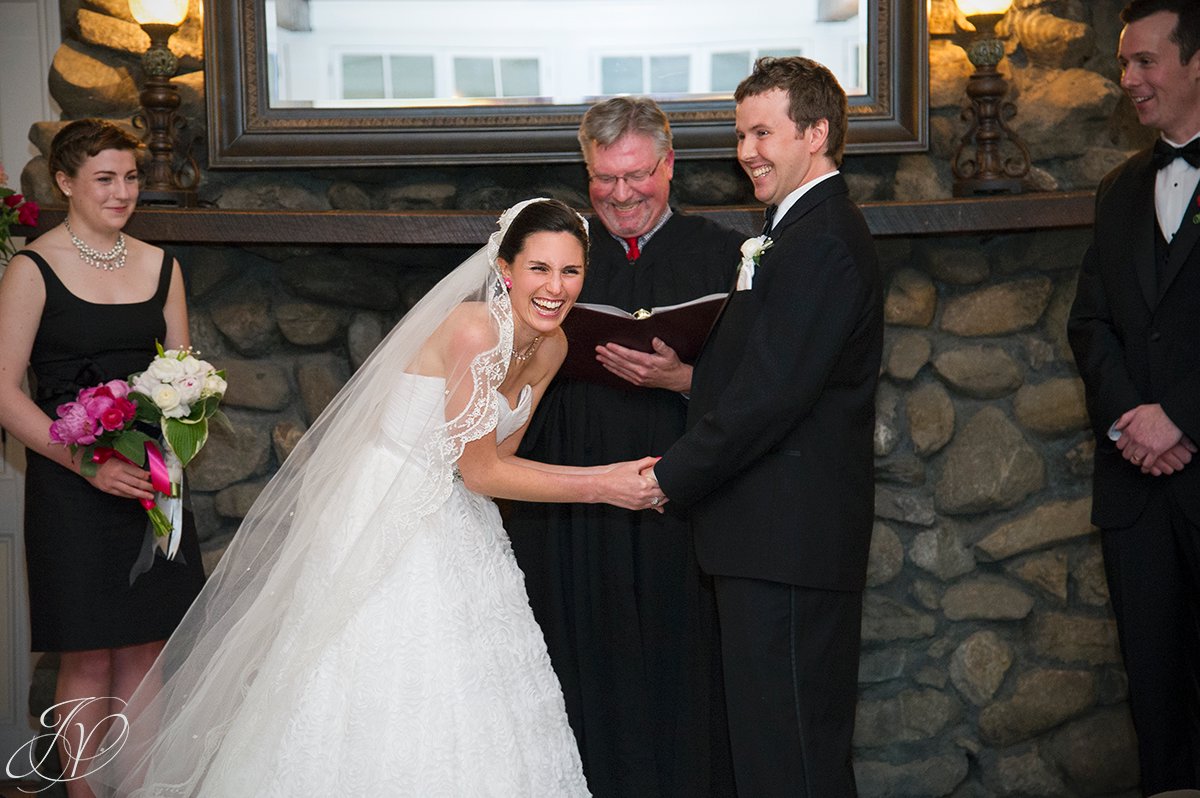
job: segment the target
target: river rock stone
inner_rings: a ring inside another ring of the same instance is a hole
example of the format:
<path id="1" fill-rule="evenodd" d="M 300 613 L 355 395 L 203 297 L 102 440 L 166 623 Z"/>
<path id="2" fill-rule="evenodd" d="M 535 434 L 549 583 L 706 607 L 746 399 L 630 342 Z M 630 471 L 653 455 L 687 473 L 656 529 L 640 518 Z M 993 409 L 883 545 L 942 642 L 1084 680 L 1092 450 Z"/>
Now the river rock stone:
<path id="1" fill-rule="evenodd" d="M 296 371 L 296 378 L 307 423 L 311 425 L 349 378 L 348 371 L 344 362 L 331 355 L 318 355 L 306 360 L 299 365 Z"/>
<path id="2" fill-rule="evenodd" d="M 1045 479 L 1045 466 L 1038 452 L 1028 444 L 999 408 L 990 405 L 976 414 L 965 426 L 948 449 L 941 475 L 934 490 L 937 510 L 950 514 L 971 513 L 1012 507 L 1043 487 Z"/>
<path id="3" fill-rule="evenodd" d="M 1101 710 L 1087 717 L 1077 720 L 1054 732 L 1044 750 L 1058 766 L 1079 795 L 1111 795 L 1135 789 L 1138 783 L 1138 768 L 1135 733 L 1126 707 Z"/>
<path id="4" fill-rule="evenodd" d="M 380 208 L 387 210 L 441 210 L 455 207 L 455 197 L 459 189 L 455 184 L 440 182 L 417 182 L 408 184 L 389 187 L 379 194 Z"/>
<path id="5" fill-rule="evenodd" d="M 932 616 L 913 609 L 893 599 L 869 592 L 864 597 L 862 629 L 862 638 L 864 642 L 888 641 L 904 639 L 916 639 L 932 637 L 935 630 L 935 621 Z"/>
<path id="6" fill-rule="evenodd" d="M 1039 753 L 1037 747 L 1017 753 L 1005 754 L 985 753 L 981 759 L 983 783 L 998 796 L 1041 796 L 1052 798 L 1071 794 L 1055 770 Z"/>
<path id="7" fill-rule="evenodd" d="M 1094 528 L 1090 522 L 1091 502 L 1090 497 L 1075 500 L 1051 502 L 1040 506 L 1013 521 L 1000 525 L 976 544 L 976 551 L 982 560 L 1001 560 L 1022 553 L 1048 547 L 1069 540 L 1090 534 Z"/>
<path id="8" fill-rule="evenodd" d="M 357 184 L 342 180 L 331 183 L 327 193 L 327 199 L 331 208 L 335 210 L 372 210 L 371 199 L 367 191 Z"/>
<path id="9" fill-rule="evenodd" d="M 961 704 L 950 695 L 935 689 L 902 691 L 897 697 L 879 700 L 860 700 L 857 707 L 854 738 L 855 745 L 863 749 L 901 742 L 914 742 L 932 738 L 947 726 L 958 720 L 962 711 Z"/>
<path id="10" fill-rule="evenodd" d="M 384 311 L 395 308 L 400 301 L 399 292 L 391 276 L 385 268 L 372 265 L 341 262 L 332 264 L 315 262 L 308 257 L 299 260 L 287 262 L 281 270 L 282 279 L 295 295 L 319 302 L 325 302 L 336 305 Z"/>
<path id="11" fill-rule="evenodd" d="M 972 398 L 993 399 L 1010 394 L 1021 385 L 1023 378 L 1022 371 L 1014 359 L 1001 347 L 980 345 L 954 348 L 935 355 L 933 359 L 934 372 L 944 381 L 957 391 Z"/>
<path id="12" fill-rule="evenodd" d="M 231 185 L 224 187 L 216 199 L 220 208 L 230 210 L 281 210 L 310 211 L 329 210 L 329 204 L 324 192 L 315 187 L 287 182 L 282 179 L 269 176 L 255 176 L 242 179 Z"/>
<path id="13" fill-rule="evenodd" d="M 295 421 L 288 420 L 277 423 L 272 430 L 272 442 L 277 461 L 281 466 L 299 442 L 307 428 Z"/>
<path id="14" fill-rule="evenodd" d="M 954 434 L 955 412 L 953 403 L 945 389 L 938 383 L 925 383 L 915 388 L 909 395 L 906 401 L 906 415 L 908 420 L 909 436 L 912 441 L 915 452 L 922 457 L 926 457 L 940 450 L 950 441 Z"/>
<path id="15" fill-rule="evenodd" d="M 1024 384 L 1017 392 L 1014 402 L 1014 409 L 1021 424 L 1032 431 L 1048 435 L 1060 435 L 1088 428 L 1088 417 L 1085 403 L 1083 382 L 1077 378 L 1054 378 L 1036 385 Z"/>
<path id="16" fill-rule="evenodd" d="M 212 322 L 241 355 L 252 357 L 267 353 L 279 339 L 279 331 L 273 315 L 269 311 L 273 297 L 261 283 L 253 283 L 242 287 L 237 296 L 215 306 L 211 312 Z"/>
<path id="17" fill-rule="evenodd" d="M 1098 607 L 1107 605 L 1110 597 L 1105 573 L 1102 553 L 1097 545 L 1091 549 L 1086 556 L 1080 559 L 1071 571 L 1071 578 L 1075 581 L 1077 599 L 1085 604 Z"/>
<path id="18" fill-rule="evenodd" d="M 139 59 L 149 48 L 151 43 L 149 37 L 136 22 L 119 19 L 92 11 L 82 7 L 77 13 L 76 20 L 82 42 L 125 53 Z"/>
<path id="19" fill-rule="evenodd" d="M 911 659 L 906 650 L 890 648 L 878 651 L 866 651 L 861 654 L 859 664 L 858 683 L 863 684 L 870 684 L 881 683 L 901 678 L 905 675 Z"/>
<path id="20" fill-rule="evenodd" d="M 903 567 L 904 553 L 903 545 L 895 531 L 886 524 L 875 522 L 873 529 L 868 562 L 867 577 L 867 585 L 873 587 L 885 584 L 895 578 Z"/>
<path id="21" fill-rule="evenodd" d="M 981 283 L 989 277 L 990 269 L 986 254 L 977 246 L 958 246 L 950 244 L 927 250 L 924 259 L 924 267 L 935 280 L 945 283 L 960 285 L 971 285 Z"/>
<path id="22" fill-rule="evenodd" d="M 1007 580 L 989 575 L 953 584 L 946 592 L 942 601 L 942 607 L 946 617 L 952 620 L 1018 620 L 1027 616 L 1033 608 L 1034 598 Z"/>
<path id="23" fill-rule="evenodd" d="M 904 381 L 912 380 L 929 360 L 932 350 L 932 345 L 927 337 L 918 333 L 906 332 L 896 337 L 887 354 L 885 370 L 893 378 Z"/>
<path id="24" fill-rule="evenodd" d="M 1065 157 L 1074 157 L 1097 142 L 1108 140 L 1110 121 L 1114 110 L 1122 97 L 1121 88 L 1095 72 L 1084 69 L 1050 70 L 1031 68 L 1014 72 L 1014 82 L 1019 90 L 1018 115 L 1008 124 L 1027 144 L 1032 159 L 1036 161 Z"/>
<path id="25" fill-rule="evenodd" d="M 56 52 L 48 78 L 48 87 L 51 95 L 69 117 L 76 118 L 94 116 L 118 118 L 131 116 L 140 108 L 139 91 L 133 75 L 127 66 L 115 64 L 106 59 L 103 51 L 68 39 L 61 44 Z"/>
<path id="26" fill-rule="evenodd" d="M 1058 551 L 1039 553 L 1005 565 L 1006 572 L 1030 584 L 1037 586 L 1062 602 L 1068 601 L 1068 559 L 1065 553 Z"/>
<path id="27" fill-rule="evenodd" d="M 885 319 L 887 323 L 899 326 L 916 327 L 927 327 L 932 322 L 937 303 L 937 289 L 927 275 L 914 269 L 904 268 L 897 272 L 892 281 L 885 300 Z"/>
<path id="28" fill-rule="evenodd" d="M 385 334 L 384 323 L 377 313 L 366 312 L 355 313 L 347 330 L 347 343 L 352 368 L 356 371 L 377 347 L 381 342 Z"/>
<path id="29" fill-rule="evenodd" d="M 242 482 L 226 488 L 217 493 L 215 497 L 215 509 L 222 517 L 237 519 L 244 518 L 259 495 L 267 484 L 266 480 L 251 482 Z"/>
<path id="30" fill-rule="evenodd" d="M 966 752 L 959 752 L 922 759 L 914 759 L 898 764 L 882 761 L 867 760 L 856 756 L 854 762 L 857 787 L 861 798 L 938 798 L 951 795 L 968 776 L 969 767 Z"/>
<path id="31" fill-rule="evenodd" d="M 293 396 L 286 370 L 274 359 L 250 360 L 224 358 L 219 365 L 225 370 L 228 387 L 222 403 L 227 407 L 242 407 L 260 410 L 281 410 L 289 404 Z"/>
<path id="32" fill-rule="evenodd" d="M 951 681 L 961 694 L 974 705 L 983 706 L 991 700 L 1002 683 L 1013 662 L 1013 653 L 1011 647 L 993 631 L 985 630 L 972 634 L 957 647 L 951 657 L 949 671 Z"/>
<path id="33" fill-rule="evenodd" d="M 883 381 L 878 387 L 876 394 L 876 406 L 874 436 L 874 453 L 876 457 L 885 457 L 895 448 L 900 439 L 900 433 L 898 421 L 898 408 L 900 396 L 895 387 Z"/>
<path id="34" fill-rule="evenodd" d="M 979 725 L 982 741 L 996 747 L 1006 747 L 1031 738 L 1079 714 L 1093 704 L 1096 690 L 1094 674 L 1086 671 L 1040 669 L 1021 674 L 1012 698 L 985 706 L 979 714 Z"/>
<path id="35" fill-rule="evenodd" d="M 1052 281 L 1045 277 L 1039 276 L 983 288 L 966 295 L 951 298 L 946 301 L 940 324 L 941 330 L 964 337 L 994 336 L 1007 334 L 1034 326 L 1040 318 L 1048 303 L 1053 287 Z"/>
<path id="36" fill-rule="evenodd" d="M 947 524 L 943 524 L 933 529 L 924 530 L 917 534 L 909 548 L 908 556 L 915 565 L 947 582 L 971 571 L 975 568 L 975 559 L 969 548 L 963 545 L 957 529 Z"/>
<path id="37" fill-rule="evenodd" d="M 268 461 L 269 445 L 267 432 L 249 416 L 235 410 L 230 410 L 225 413 L 229 418 L 232 431 L 221 424 L 209 423 L 209 438 L 204 448 L 197 454 L 188 467 L 187 474 L 190 489 L 194 491 L 217 491 L 261 473 Z"/>
<path id="38" fill-rule="evenodd" d="M 924 526 L 931 526 L 937 518 L 932 498 L 923 492 L 893 488 L 888 486 L 877 485 L 875 491 L 875 515 L 881 518 Z"/>
<path id="39" fill-rule="evenodd" d="M 327 306 L 310 302 L 295 301 L 279 303 L 275 309 L 276 321 L 285 339 L 299 346 L 317 346 L 327 344 L 338 334 L 344 323 L 344 314 Z"/>
<path id="40" fill-rule="evenodd" d="M 905 451 L 897 451 L 885 459 L 876 461 L 875 466 L 875 477 L 877 482 L 887 483 L 910 486 L 919 486 L 925 483 L 926 475 L 924 463 L 914 455 Z"/>
<path id="41" fill-rule="evenodd" d="M 1093 666 L 1118 663 L 1120 659 L 1115 621 L 1107 617 L 1094 617 L 1062 612 L 1042 612 L 1034 619 L 1030 639 L 1033 650 L 1040 656 L 1065 663 L 1081 663 Z"/>

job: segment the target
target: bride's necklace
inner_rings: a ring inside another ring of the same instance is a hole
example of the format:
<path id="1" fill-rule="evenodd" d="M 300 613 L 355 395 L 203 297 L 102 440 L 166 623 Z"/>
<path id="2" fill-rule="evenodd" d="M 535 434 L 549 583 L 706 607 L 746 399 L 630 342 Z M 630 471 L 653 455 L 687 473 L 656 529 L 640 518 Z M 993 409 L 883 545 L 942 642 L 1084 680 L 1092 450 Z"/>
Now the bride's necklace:
<path id="1" fill-rule="evenodd" d="M 533 356 L 541 340 L 541 336 L 535 336 L 531 342 L 520 352 L 513 349 L 511 353 L 512 358 L 519 361 L 527 361 Z"/>
<path id="2" fill-rule="evenodd" d="M 107 271 L 112 271 L 120 269 L 125 265 L 127 252 L 125 235 L 119 232 L 115 245 L 108 252 L 101 252 L 89 246 L 76 235 L 71 228 L 68 219 L 64 218 L 63 224 L 82 261 L 86 264 L 95 268 Z"/>

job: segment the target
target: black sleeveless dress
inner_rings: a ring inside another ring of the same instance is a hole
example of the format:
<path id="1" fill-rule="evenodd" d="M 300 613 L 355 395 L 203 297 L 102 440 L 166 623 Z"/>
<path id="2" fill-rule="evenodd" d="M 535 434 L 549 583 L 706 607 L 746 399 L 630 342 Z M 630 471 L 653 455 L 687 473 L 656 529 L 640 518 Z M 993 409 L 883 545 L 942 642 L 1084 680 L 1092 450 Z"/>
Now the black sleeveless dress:
<path id="1" fill-rule="evenodd" d="M 130 583 L 130 571 L 143 548 L 148 520 L 139 502 L 98 491 L 80 476 L 28 449 L 25 494 L 25 543 L 31 619 L 31 650 L 36 651 L 70 651 L 118 647 L 168 638 L 202 587 L 204 578 L 199 548 L 191 513 L 184 512 L 185 526 L 179 556 L 174 562 L 156 555 L 153 566 Z M 163 313 L 172 274 L 172 259 L 165 254 L 156 295 L 144 302 L 125 304 L 93 304 L 71 294 L 41 256 L 26 249 L 22 253 L 37 263 L 45 285 L 45 304 L 30 359 L 34 400 L 53 420 L 57 405 L 74 400 L 80 389 L 146 369 L 167 329 Z"/>

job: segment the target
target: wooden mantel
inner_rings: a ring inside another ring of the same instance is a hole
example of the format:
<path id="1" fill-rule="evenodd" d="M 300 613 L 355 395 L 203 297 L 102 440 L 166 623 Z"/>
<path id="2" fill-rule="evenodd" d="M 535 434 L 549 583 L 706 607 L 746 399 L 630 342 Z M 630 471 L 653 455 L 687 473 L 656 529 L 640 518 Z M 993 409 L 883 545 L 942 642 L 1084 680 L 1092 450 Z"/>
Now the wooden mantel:
<path id="1" fill-rule="evenodd" d="M 181 209 L 142 208 L 134 215 L 126 229 L 132 236 L 159 243 L 351 245 L 479 245 L 495 228 L 495 211 L 246 211 L 209 208 Z M 981 234 L 1084 227 L 1092 224 L 1094 192 L 1083 191 L 914 202 L 866 202 L 862 207 L 873 234 L 879 237 L 903 237 L 929 235 Z M 761 228 L 762 210 L 758 207 L 723 207 L 688 209 L 751 234 Z M 40 233 L 61 222 L 64 208 L 44 208 L 36 230 Z"/>

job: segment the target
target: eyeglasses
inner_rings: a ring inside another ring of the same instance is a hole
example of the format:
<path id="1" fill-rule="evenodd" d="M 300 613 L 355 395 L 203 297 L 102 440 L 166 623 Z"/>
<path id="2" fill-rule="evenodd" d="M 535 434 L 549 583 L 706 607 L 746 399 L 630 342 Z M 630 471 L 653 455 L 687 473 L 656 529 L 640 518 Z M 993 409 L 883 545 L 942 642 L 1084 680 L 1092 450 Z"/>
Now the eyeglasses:
<path id="1" fill-rule="evenodd" d="M 652 177 L 665 159 L 665 155 L 657 161 L 654 167 L 648 170 L 641 170 L 620 175 L 592 174 L 588 177 L 590 181 L 605 187 L 614 187 L 618 181 L 623 181 L 629 185 L 640 184 Z"/>

